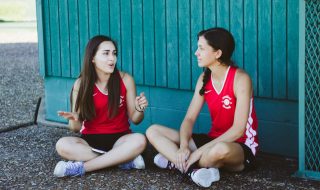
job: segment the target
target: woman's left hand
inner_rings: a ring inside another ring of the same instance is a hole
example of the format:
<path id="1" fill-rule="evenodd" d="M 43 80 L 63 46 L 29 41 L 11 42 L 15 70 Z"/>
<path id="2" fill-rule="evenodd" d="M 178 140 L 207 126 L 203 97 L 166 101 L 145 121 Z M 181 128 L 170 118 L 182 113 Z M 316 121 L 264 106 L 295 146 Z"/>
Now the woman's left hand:
<path id="1" fill-rule="evenodd" d="M 188 160 L 187 159 L 187 164 L 186 171 L 188 170 L 190 166 L 199 160 L 200 160 L 200 159 L 202 155 L 202 150 L 201 152 L 198 148 L 197 150 L 191 153 Z"/>
<path id="2" fill-rule="evenodd" d="M 136 110 L 140 111 L 138 112 L 143 112 L 148 105 L 148 102 L 144 94 L 144 92 L 141 92 L 139 97 L 138 95 L 135 100 L 135 106 Z"/>

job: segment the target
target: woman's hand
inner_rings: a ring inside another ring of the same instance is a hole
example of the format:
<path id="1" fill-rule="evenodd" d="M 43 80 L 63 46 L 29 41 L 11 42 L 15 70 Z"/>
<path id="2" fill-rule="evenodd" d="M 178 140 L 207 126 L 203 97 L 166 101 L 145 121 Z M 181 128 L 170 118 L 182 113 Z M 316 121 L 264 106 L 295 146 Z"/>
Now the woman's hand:
<path id="1" fill-rule="evenodd" d="M 69 120 L 69 129 L 74 132 L 79 132 L 81 128 L 81 122 L 79 121 L 79 117 L 78 113 L 74 112 L 68 112 L 62 111 L 58 111 L 58 115 L 65 118 L 65 119 Z"/>
<path id="2" fill-rule="evenodd" d="M 140 112 L 143 112 L 148 105 L 148 102 L 144 94 L 144 92 L 141 92 L 139 97 L 138 95 L 135 99 L 135 109 Z"/>
<path id="3" fill-rule="evenodd" d="M 198 148 L 196 151 L 192 152 L 189 158 L 186 163 L 187 163 L 186 170 L 187 171 L 191 165 L 198 161 L 198 159 L 199 161 L 202 155 L 202 150 L 201 152 Z"/>
<path id="4" fill-rule="evenodd" d="M 187 161 L 189 157 L 191 152 L 189 148 L 181 148 L 177 151 L 176 162 L 175 164 L 178 169 L 183 173 L 185 173 L 187 168 Z"/>
<path id="5" fill-rule="evenodd" d="M 79 117 L 78 113 L 74 112 L 67 112 L 63 111 L 59 111 L 57 112 L 59 116 L 63 117 L 68 120 L 71 120 L 78 121 Z"/>

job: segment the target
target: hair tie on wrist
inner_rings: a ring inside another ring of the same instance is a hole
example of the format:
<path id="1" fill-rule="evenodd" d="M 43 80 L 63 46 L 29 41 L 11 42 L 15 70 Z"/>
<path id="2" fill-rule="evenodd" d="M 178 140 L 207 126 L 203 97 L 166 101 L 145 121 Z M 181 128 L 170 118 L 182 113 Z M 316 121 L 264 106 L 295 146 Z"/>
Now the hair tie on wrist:
<path id="1" fill-rule="evenodd" d="M 141 111 L 136 108 L 136 105 L 135 107 L 136 111 L 140 112 L 144 112 L 144 110 L 141 110 Z"/>

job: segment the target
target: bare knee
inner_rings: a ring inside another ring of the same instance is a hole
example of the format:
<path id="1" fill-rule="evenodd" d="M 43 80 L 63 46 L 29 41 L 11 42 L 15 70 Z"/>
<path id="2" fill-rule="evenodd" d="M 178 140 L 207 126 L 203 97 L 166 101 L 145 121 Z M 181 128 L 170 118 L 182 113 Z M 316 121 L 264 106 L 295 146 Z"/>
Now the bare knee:
<path id="1" fill-rule="evenodd" d="M 230 148 L 229 147 L 226 143 L 222 142 L 220 142 L 216 144 L 205 153 L 202 158 L 201 161 L 200 165 L 204 167 L 221 167 L 223 164 L 223 160 L 227 157 L 230 152 Z"/>
<path id="2" fill-rule="evenodd" d="M 59 155 L 65 158 L 70 154 L 70 149 L 72 148 L 71 143 L 71 138 L 69 137 L 63 137 L 59 139 L 56 144 L 56 150 Z"/>
<path id="3" fill-rule="evenodd" d="M 146 147 L 147 143 L 146 138 L 143 134 L 135 133 L 133 137 L 134 138 L 133 142 L 135 143 L 137 151 L 141 153 Z"/>
<path id="4" fill-rule="evenodd" d="M 159 135 L 159 130 L 158 130 L 160 126 L 156 124 L 154 124 L 150 126 L 146 131 L 146 135 L 149 141 L 152 141 L 153 138 Z"/>

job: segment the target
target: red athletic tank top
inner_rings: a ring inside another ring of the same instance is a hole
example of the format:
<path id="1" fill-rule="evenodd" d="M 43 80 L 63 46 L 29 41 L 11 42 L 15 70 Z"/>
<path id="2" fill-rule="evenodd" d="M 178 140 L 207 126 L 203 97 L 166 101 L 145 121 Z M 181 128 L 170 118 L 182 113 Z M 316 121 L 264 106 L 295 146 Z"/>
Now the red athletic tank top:
<path id="1" fill-rule="evenodd" d="M 213 84 L 212 76 L 205 86 L 204 98 L 208 105 L 209 110 L 211 118 L 211 128 L 208 135 L 213 138 L 217 138 L 228 130 L 233 124 L 237 100 L 234 94 L 234 81 L 235 75 L 237 68 L 230 66 L 227 71 L 224 83 L 220 93 L 215 88 Z M 235 141 L 246 144 L 252 151 L 254 155 L 257 150 L 258 145 L 257 130 L 257 119 L 252 98 L 251 98 L 249 115 L 245 131 L 242 137 Z"/>
<path id="2" fill-rule="evenodd" d="M 121 78 L 120 83 L 120 103 L 118 113 L 114 118 L 110 119 L 107 114 L 108 100 L 108 95 L 104 93 L 95 85 L 93 92 L 93 98 L 96 115 L 96 117 L 90 121 L 84 120 L 81 131 L 82 134 L 108 134 L 119 133 L 123 132 L 130 131 L 128 117 L 127 113 L 126 94 L 126 88 Z"/>

